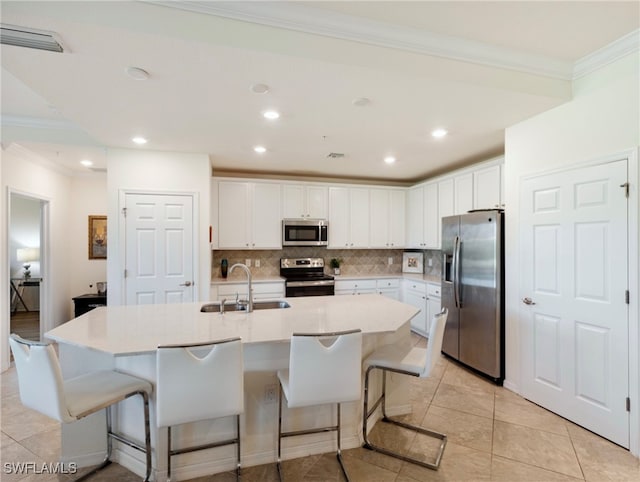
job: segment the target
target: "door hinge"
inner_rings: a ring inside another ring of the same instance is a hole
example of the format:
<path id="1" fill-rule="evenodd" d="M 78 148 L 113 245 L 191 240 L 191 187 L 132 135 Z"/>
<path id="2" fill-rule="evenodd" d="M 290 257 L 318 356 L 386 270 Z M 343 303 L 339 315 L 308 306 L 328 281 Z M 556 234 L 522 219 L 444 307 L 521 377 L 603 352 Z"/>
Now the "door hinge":
<path id="1" fill-rule="evenodd" d="M 626 411 L 629 412 L 630 412 L 630 399 L 628 396 L 626 399 Z"/>
<path id="2" fill-rule="evenodd" d="M 619 186 L 625 189 L 625 197 L 627 197 L 628 199 L 629 195 L 630 183 L 628 182 L 626 182 L 622 184 Z"/>
<path id="3" fill-rule="evenodd" d="M 126 268 L 124 271 L 124 278 L 127 278 L 128 272 Z"/>
<path id="4" fill-rule="evenodd" d="M 127 214 L 127 207 L 123 207 L 122 209 L 122 213 L 125 218 Z"/>
<path id="5" fill-rule="evenodd" d="M 630 294 L 629 290 L 626 290 L 625 293 L 625 302 L 626 304 L 630 304 Z"/>

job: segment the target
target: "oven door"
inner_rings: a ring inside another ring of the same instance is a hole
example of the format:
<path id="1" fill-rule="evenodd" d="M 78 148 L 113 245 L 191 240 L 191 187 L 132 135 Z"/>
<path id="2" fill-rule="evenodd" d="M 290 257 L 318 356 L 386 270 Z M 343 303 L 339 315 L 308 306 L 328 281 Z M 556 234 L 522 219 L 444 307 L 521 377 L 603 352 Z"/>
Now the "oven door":
<path id="1" fill-rule="evenodd" d="M 335 282 L 332 280 L 319 280 L 317 281 L 294 281 L 286 282 L 285 288 L 286 292 L 286 297 L 315 296 L 320 296 L 335 295 Z"/>

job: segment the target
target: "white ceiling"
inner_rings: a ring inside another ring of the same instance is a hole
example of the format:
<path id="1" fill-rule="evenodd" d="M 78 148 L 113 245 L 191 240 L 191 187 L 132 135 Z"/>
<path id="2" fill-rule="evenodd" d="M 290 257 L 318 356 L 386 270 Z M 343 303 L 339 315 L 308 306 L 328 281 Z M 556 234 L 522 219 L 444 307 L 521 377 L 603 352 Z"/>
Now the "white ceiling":
<path id="1" fill-rule="evenodd" d="M 150 139 L 144 149 L 207 153 L 215 170 L 260 172 L 397 181 L 409 181 L 502 153 L 505 128 L 571 99 L 571 80 L 593 66 L 591 53 L 639 29 L 639 2 L 58 2 L 1 1 L 2 23 L 57 32 L 68 51 L 62 54 L 2 45 L 2 141 L 4 149 L 13 142 L 78 174 L 86 170 L 78 161 L 89 157 L 97 168 L 106 168 L 106 147 L 136 148 L 130 138 L 140 134 Z M 127 66 L 137 66 L 151 73 L 147 81 L 134 80 L 124 73 Z M 270 107 L 282 112 L 278 121 L 266 121 L 260 114 Z M 446 127 L 451 134 L 435 141 L 429 133 L 435 127 Z M 267 94 L 253 94 L 249 87 L 258 82 L 271 86 Z M 369 97 L 371 104 L 359 108 L 351 103 L 358 97 Z M 269 150 L 260 156 L 252 151 L 258 143 Z M 345 153 L 344 159 L 327 159 L 329 152 Z M 398 158 L 393 166 L 382 162 L 387 154 Z"/>

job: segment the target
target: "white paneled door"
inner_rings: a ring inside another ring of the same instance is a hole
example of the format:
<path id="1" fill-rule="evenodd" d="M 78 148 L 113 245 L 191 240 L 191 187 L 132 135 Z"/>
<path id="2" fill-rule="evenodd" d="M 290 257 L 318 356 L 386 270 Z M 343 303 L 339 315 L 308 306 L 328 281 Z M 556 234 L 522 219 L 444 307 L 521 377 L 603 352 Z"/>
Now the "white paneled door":
<path id="1" fill-rule="evenodd" d="M 127 305 L 190 302 L 194 300 L 193 235 L 193 197 L 188 195 L 128 194 L 125 197 L 125 247 L 125 285 Z"/>
<path id="2" fill-rule="evenodd" d="M 628 285 L 627 218 L 627 199 L 624 186 L 627 181 L 627 160 L 614 162 L 535 177 L 524 181 L 521 193 L 521 279 L 520 283 L 522 332 L 523 395 L 528 399 L 622 446 L 629 448 L 629 413 L 627 409 L 629 362 L 628 335 L 629 314 L 626 300 Z"/>

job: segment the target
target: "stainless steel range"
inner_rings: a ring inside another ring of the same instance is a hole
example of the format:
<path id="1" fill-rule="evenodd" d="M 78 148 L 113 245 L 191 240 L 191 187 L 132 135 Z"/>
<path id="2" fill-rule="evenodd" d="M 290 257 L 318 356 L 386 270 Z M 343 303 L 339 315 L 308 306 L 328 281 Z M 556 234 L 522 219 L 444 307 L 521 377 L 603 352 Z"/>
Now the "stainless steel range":
<path id="1" fill-rule="evenodd" d="M 324 258 L 282 258 L 280 266 L 280 275 L 286 279 L 285 285 L 286 293 L 286 297 L 335 295 L 334 285 L 335 286 L 334 276 L 324 274 Z"/>

